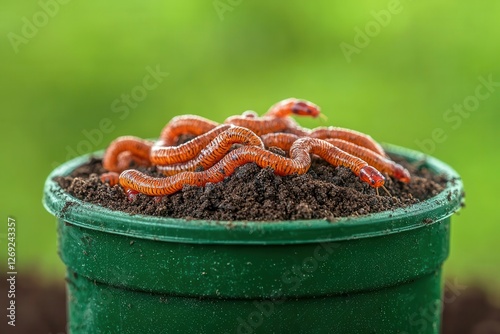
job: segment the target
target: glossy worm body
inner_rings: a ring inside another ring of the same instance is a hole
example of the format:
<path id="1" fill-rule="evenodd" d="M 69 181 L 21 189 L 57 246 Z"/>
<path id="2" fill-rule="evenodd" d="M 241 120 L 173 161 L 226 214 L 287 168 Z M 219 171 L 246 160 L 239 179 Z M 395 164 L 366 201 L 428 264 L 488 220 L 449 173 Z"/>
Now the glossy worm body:
<path id="1" fill-rule="evenodd" d="M 371 150 L 341 139 L 335 139 L 326 139 L 326 141 L 346 152 L 360 158 L 381 172 L 387 174 L 404 183 L 409 183 L 411 178 L 409 171 L 407 169 L 391 160 Z"/>
<path id="2" fill-rule="evenodd" d="M 261 136 L 261 138 L 266 148 L 267 147 L 277 147 L 285 151 L 289 151 L 293 144 L 300 136 L 294 134 L 288 133 L 272 133 Z"/>
<path id="3" fill-rule="evenodd" d="M 275 120 L 278 118 L 284 118 L 291 114 L 316 117 L 321 113 L 319 107 L 308 101 L 291 98 L 282 101 L 274 105 L 262 119 L 258 119 L 255 112 L 247 112 L 240 116 L 229 117 L 224 123 L 245 127 L 250 129 L 259 135 L 266 133 L 281 131 L 286 128 L 285 121 Z M 196 136 L 203 134 L 215 128 L 219 124 L 203 117 L 192 115 L 176 116 L 164 127 L 161 133 L 159 146 L 170 146 L 175 145 L 179 136 L 183 134 L 190 134 Z M 273 124 L 267 125 L 271 118 L 274 118 Z"/>
<path id="4" fill-rule="evenodd" d="M 285 117 L 290 115 L 294 115 L 316 117 L 320 116 L 320 108 L 316 105 L 308 101 L 294 98 L 290 98 L 281 101 L 272 106 L 264 116 L 265 117 Z"/>
<path id="5" fill-rule="evenodd" d="M 370 137 L 370 136 L 357 131 L 336 127 L 319 127 L 314 129 L 310 133 L 310 137 L 314 138 L 325 139 L 333 138 L 340 139 L 344 140 L 369 149 L 383 156 L 386 156 L 386 154 L 382 147 Z"/>
<path id="6" fill-rule="evenodd" d="M 157 165 L 169 165 L 188 161 L 196 157 L 202 150 L 206 146 L 220 134 L 232 127 L 232 125 L 226 125 L 220 125 L 205 133 L 197 136 L 197 137 L 185 143 L 178 146 L 162 146 L 157 143 L 151 148 L 150 159 L 151 163 Z"/>
<path id="7" fill-rule="evenodd" d="M 224 121 L 225 124 L 231 124 L 249 129 L 256 134 L 260 136 L 264 134 L 275 132 L 279 132 L 283 131 L 289 127 L 289 123 L 287 118 L 277 117 L 263 117 L 259 118 L 244 116 L 231 116 Z"/>
<path id="8" fill-rule="evenodd" d="M 309 160 L 309 164 L 308 169 L 310 165 L 310 158 L 309 153 L 317 155 L 334 166 L 343 166 L 351 169 L 352 172 L 361 179 L 361 181 L 368 183 L 372 187 L 377 188 L 383 186 L 385 180 L 382 174 L 366 162 L 359 158 L 345 152 L 331 144 L 323 140 L 314 138 L 303 137 L 296 140 L 290 148 L 290 157 L 293 160 L 307 152 L 307 156 Z"/>
<path id="9" fill-rule="evenodd" d="M 130 167 L 130 163 L 133 161 L 140 165 L 149 165 L 149 158 L 150 152 L 153 142 L 136 137 L 130 136 L 124 136 L 118 138 L 111 143 L 104 154 L 103 161 L 103 167 L 109 171 L 120 172 Z"/>
<path id="10" fill-rule="evenodd" d="M 226 119 L 224 123 L 227 124 L 232 124 L 250 129 L 256 134 L 260 136 L 269 133 L 286 131 L 294 133 L 298 135 L 304 136 L 308 134 L 308 132 L 299 127 L 289 116 L 292 115 L 316 117 L 320 115 L 320 108 L 311 102 L 294 98 L 290 98 L 282 101 L 272 106 L 266 114 L 259 119 L 254 112 L 248 111 L 240 116 L 232 116 Z"/>
<path id="11" fill-rule="evenodd" d="M 245 127 L 260 135 L 267 133 L 283 131 L 290 126 L 287 116 L 293 115 L 316 117 L 320 114 L 320 108 L 314 104 L 308 101 L 291 98 L 282 101 L 271 107 L 264 117 L 258 118 L 256 113 L 252 111 L 246 111 L 240 116 L 231 116 L 224 121 L 224 124 L 232 124 L 238 126 Z M 183 134 L 189 134 L 195 136 L 201 135 L 217 127 L 218 123 L 212 121 L 202 117 L 193 115 L 176 116 L 163 128 L 157 146 L 171 146 L 176 144 L 179 136 Z M 292 131 L 296 129 L 292 125 Z"/>
<path id="12" fill-rule="evenodd" d="M 346 153 L 323 140 L 305 137 L 296 140 L 290 149 L 290 159 L 255 146 L 245 146 L 229 152 L 223 159 L 207 170 L 202 172 L 184 172 L 171 176 L 163 178 L 150 177 L 136 170 L 126 170 L 120 174 L 119 182 L 126 190 L 130 189 L 147 195 L 160 196 L 172 194 L 182 189 L 185 184 L 191 185 L 202 186 L 209 182 L 218 182 L 233 174 L 236 168 L 252 161 L 262 168 L 271 167 L 276 174 L 284 176 L 295 173 L 304 174 L 309 169 L 311 162 L 310 153 L 318 155 L 333 165 L 349 167 L 363 181 L 376 188 L 383 186 L 385 178 L 375 169 L 362 160 Z"/>
<path id="13" fill-rule="evenodd" d="M 200 154 L 195 158 L 186 162 L 177 164 L 162 166 L 157 166 L 158 170 L 167 176 L 176 174 L 187 171 L 194 171 L 199 167 L 206 169 L 211 167 L 223 158 L 230 150 L 234 144 L 251 145 L 264 149 L 264 145 L 261 139 L 254 133 L 250 130 L 242 127 L 230 126 L 230 128 L 221 133 L 210 142 L 205 148 L 201 150 Z"/>
<path id="14" fill-rule="evenodd" d="M 117 170 L 116 172 L 120 172 L 131 167 L 133 163 L 138 166 L 150 166 L 151 164 L 149 160 L 149 159 L 143 157 L 135 156 L 132 152 L 128 151 L 123 152 L 119 153 L 118 157 Z"/>
<path id="15" fill-rule="evenodd" d="M 240 116 L 232 116 L 226 119 L 222 125 L 202 117 L 190 115 L 174 117 L 162 130 L 159 140 L 155 143 L 135 137 L 121 137 L 111 143 L 103 159 L 103 166 L 111 172 L 101 175 L 101 180 L 112 185 L 120 183 L 129 195 L 139 192 L 149 195 L 159 196 L 172 194 L 182 189 L 184 185 L 204 186 L 208 182 L 219 182 L 233 174 L 237 167 L 253 162 L 262 168 L 271 167 L 277 175 L 304 174 L 311 166 L 311 154 L 317 155 L 332 165 L 347 167 L 364 182 L 377 189 L 383 187 L 385 180 L 379 170 L 388 174 L 404 182 L 409 182 L 410 176 L 407 170 L 387 158 L 382 147 L 369 136 L 352 130 L 334 127 L 321 127 L 311 130 L 301 127 L 289 116 L 293 115 L 315 117 L 322 116 L 318 106 L 308 101 L 290 98 L 273 105 L 264 116 L 260 117 L 254 111 L 246 111 Z M 154 165 L 168 177 L 162 178 L 151 177 L 136 170 L 125 170 L 133 163 L 140 165 Z M 289 158 L 267 151 L 264 146 L 276 146 L 289 151 Z M 195 138 L 179 146 L 175 146 L 180 136 L 185 134 L 195 136 Z M 231 150 L 234 144 L 240 144 L 245 146 Z M 193 172 L 200 167 L 205 170 L 199 172 Z M 115 172 L 124 171 L 119 175 Z"/>
<path id="16" fill-rule="evenodd" d="M 410 173 L 402 166 L 389 159 L 366 148 L 341 139 L 330 138 L 325 140 L 342 150 L 367 162 L 369 165 L 374 167 L 381 172 L 393 177 L 401 181 L 406 183 L 410 182 Z M 266 147 L 270 147 L 275 146 L 287 151 L 289 150 L 298 137 L 292 134 L 278 133 L 274 134 L 268 134 L 261 137 Z"/>
<path id="17" fill-rule="evenodd" d="M 175 116 L 163 129 L 160 136 L 159 146 L 171 146 L 176 144 L 179 136 L 183 134 L 190 134 L 196 136 L 201 135 L 217 127 L 218 123 L 212 121 L 202 117 L 193 115 Z"/>

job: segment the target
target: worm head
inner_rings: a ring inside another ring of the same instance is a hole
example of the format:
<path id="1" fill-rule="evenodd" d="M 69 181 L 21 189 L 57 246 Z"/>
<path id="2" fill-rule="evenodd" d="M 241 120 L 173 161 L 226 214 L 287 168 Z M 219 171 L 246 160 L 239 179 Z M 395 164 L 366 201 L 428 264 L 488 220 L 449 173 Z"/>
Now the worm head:
<path id="1" fill-rule="evenodd" d="M 320 110 L 319 106 L 316 105 L 308 101 L 295 99 L 289 99 L 289 107 L 292 113 L 296 115 L 303 116 L 317 117 L 319 116 L 321 111 Z"/>
<path id="2" fill-rule="evenodd" d="M 302 116 L 316 117 L 320 115 L 320 108 L 316 105 L 308 101 L 296 99 L 297 98 L 290 98 L 279 102 L 270 109 L 269 113 L 277 115 L 280 117 L 286 116 L 292 114 Z"/>
<path id="3" fill-rule="evenodd" d="M 409 183 L 411 178 L 410 174 L 408 170 L 402 166 L 398 164 L 395 164 L 394 168 L 393 166 L 393 177 L 404 183 Z"/>
<path id="4" fill-rule="evenodd" d="M 364 182 L 368 183 L 371 187 L 378 188 L 384 185 L 385 181 L 384 177 L 378 170 L 371 166 L 364 166 L 360 171 L 359 178 Z"/>

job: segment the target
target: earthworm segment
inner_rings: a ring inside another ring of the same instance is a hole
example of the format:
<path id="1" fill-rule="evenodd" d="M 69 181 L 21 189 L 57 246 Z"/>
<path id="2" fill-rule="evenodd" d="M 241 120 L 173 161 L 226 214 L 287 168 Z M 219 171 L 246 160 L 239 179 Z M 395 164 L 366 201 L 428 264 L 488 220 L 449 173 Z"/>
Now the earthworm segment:
<path id="1" fill-rule="evenodd" d="M 384 149 L 368 135 L 358 132 L 353 130 L 335 127 L 319 127 L 312 130 L 309 137 L 324 139 L 329 139 L 333 138 L 337 139 L 341 139 L 369 149 L 383 156 L 386 156 Z"/>
<path id="2" fill-rule="evenodd" d="M 155 196 L 170 195 L 182 189 L 184 185 L 203 186 L 208 183 L 216 183 L 233 174 L 236 168 L 248 163 L 254 163 L 262 168 L 271 167 L 277 175 L 305 174 L 311 166 L 311 155 L 315 155 L 334 166 L 343 166 L 348 168 L 363 182 L 376 189 L 383 187 L 385 180 L 382 172 L 402 182 L 410 182 L 410 175 L 408 171 L 388 158 L 381 146 L 368 135 L 352 130 L 335 127 L 319 127 L 311 130 L 301 127 L 289 116 L 293 115 L 315 117 L 321 116 L 319 107 L 308 101 L 291 98 L 274 104 L 261 118 L 253 111 L 247 111 L 242 114 L 228 117 L 222 125 L 200 116 L 188 115 L 174 117 L 162 130 L 159 139 L 156 143 L 135 137 L 120 137 L 111 143 L 103 157 L 103 167 L 111 172 L 101 175 L 101 180 L 112 185 L 118 183 L 123 187 L 130 198 L 137 193 Z M 132 162 L 139 166 L 155 166 L 167 177 L 153 177 L 137 170 L 128 169 Z M 265 149 L 274 146 L 289 152 L 289 157 L 284 157 Z M 190 135 L 195 137 L 188 142 L 175 146 L 182 135 Z"/>
<path id="3" fill-rule="evenodd" d="M 200 167 L 204 169 L 211 167 L 225 156 L 230 150 L 234 144 L 250 145 L 259 147 L 263 149 L 264 145 L 260 137 L 250 130 L 242 127 L 230 126 L 228 129 L 218 135 L 204 148 L 201 151 L 196 158 L 183 163 L 167 165 L 160 165 L 156 167 L 165 175 L 172 175 L 186 171 L 194 171 Z"/>
<path id="4" fill-rule="evenodd" d="M 184 185 L 190 185 L 203 186 L 209 182 L 213 183 L 220 182 L 225 178 L 233 174 L 236 168 L 252 161 L 262 168 L 271 167 L 279 175 L 286 176 L 294 173 L 303 174 L 309 169 L 311 162 L 310 153 L 317 154 L 333 165 L 349 167 L 363 181 L 376 188 L 383 186 L 384 180 L 382 174 L 362 160 L 346 153 L 325 141 L 313 138 L 304 137 L 297 140 L 290 149 L 291 158 L 286 158 L 256 146 L 245 146 L 232 151 L 225 155 L 223 159 L 207 170 L 200 172 L 183 172 L 175 175 L 162 178 L 150 177 L 136 170 L 126 170 L 120 174 L 119 181 L 122 187 L 148 195 L 157 196 L 169 195 L 181 190 Z"/>
<path id="5" fill-rule="evenodd" d="M 204 133 L 200 134 L 195 138 L 185 143 L 178 146 L 164 146 L 157 142 L 152 148 L 150 158 L 152 164 L 159 165 L 165 165 L 189 161 L 197 156 L 205 146 L 206 146 L 219 135 L 231 127 L 231 125 L 220 125 Z"/>
<path id="6" fill-rule="evenodd" d="M 379 171 L 395 178 L 402 182 L 406 183 L 410 182 L 410 172 L 402 166 L 387 158 L 371 150 L 366 148 L 341 139 L 330 138 L 324 140 L 343 151 L 359 158 L 367 162 L 371 166 L 375 167 Z M 262 139 L 266 147 L 278 147 L 286 151 L 290 150 L 291 146 L 299 137 L 295 135 L 287 133 L 275 133 L 262 136 Z"/>
<path id="7" fill-rule="evenodd" d="M 184 134 L 188 134 L 198 136 L 207 132 L 213 129 L 218 125 L 217 123 L 202 117 L 193 115 L 175 116 L 162 130 L 160 136 L 160 144 L 166 146 L 170 146 L 174 145 L 177 141 L 180 135 Z"/>
<path id="8" fill-rule="evenodd" d="M 139 165 L 150 165 L 150 157 L 149 159 L 150 152 L 153 142 L 136 137 L 130 136 L 124 136 L 116 139 L 109 145 L 103 157 L 103 167 L 109 171 L 120 172 L 129 168 L 132 161 Z"/>

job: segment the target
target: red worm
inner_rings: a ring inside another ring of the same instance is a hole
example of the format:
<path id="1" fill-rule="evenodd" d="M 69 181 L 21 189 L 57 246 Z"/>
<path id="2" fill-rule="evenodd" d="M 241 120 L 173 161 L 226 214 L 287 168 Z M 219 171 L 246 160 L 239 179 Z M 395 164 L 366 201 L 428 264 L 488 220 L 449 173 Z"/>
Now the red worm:
<path id="1" fill-rule="evenodd" d="M 342 150 L 367 162 L 369 165 L 374 167 L 381 172 L 393 177 L 401 181 L 406 183 L 410 182 L 411 177 L 409 171 L 402 166 L 389 159 L 366 148 L 341 139 L 337 139 L 329 138 L 331 139 L 323 139 Z M 286 133 L 277 133 L 273 134 L 268 134 L 261 137 L 266 147 L 271 147 L 273 146 L 278 147 L 286 151 L 290 150 L 290 149 L 293 144 L 299 137 L 295 135 Z"/>
<path id="2" fill-rule="evenodd" d="M 305 137 L 297 140 L 290 149 L 290 158 L 286 158 L 256 146 L 245 146 L 229 152 L 224 158 L 208 170 L 201 172 L 184 172 L 171 176 L 163 178 L 150 177 L 136 170 L 126 170 L 120 174 L 120 183 L 125 190 L 131 189 L 147 195 L 160 196 L 172 194 L 182 189 L 184 185 L 204 186 L 208 182 L 216 183 L 233 174 L 236 168 L 250 162 L 254 162 L 262 168 L 272 167 L 277 175 L 289 175 L 294 173 L 303 174 L 309 169 L 311 162 L 310 153 L 318 155 L 333 165 L 349 167 L 363 181 L 376 188 L 383 186 L 384 178 L 382 174 L 362 160 L 346 153 L 323 140 Z"/>
<path id="3" fill-rule="evenodd" d="M 387 156 L 383 148 L 375 141 L 368 135 L 353 130 L 336 127 L 319 127 L 312 130 L 309 136 L 313 138 L 325 139 L 332 138 L 341 139 L 369 149 L 383 156 Z"/>
<path id="4" fill-rule="evenodd" d="M 160 137 L 160 146 L 171 146 L 176 144 L 179 136 L 183 134 L 190 134 L 196 136 L 203 134 L 215 128 L 219 124 L 203 117 L 192 115 L 175 116 L 162 130 Z"/>
<path id="5" fill-rule="evenodd" d="M 344 151 L 355 156 L 360 158 L 381 172 L 389 175 L 404 183 L 409 183 L 411 178 L 409 171 L 407 169 L 382 155 L 376 153 L 371 150 L 341 139 L 335 139 L 326 139 L 326 141 L 334 145 Z"/>
<path id="6" fill-rule="evenodd" d="M 293 114 L 294 115 L 306 116 L 315 117 L 319 116 L 320 112 L 320 107 L 308 101 L 294 98 L 290 98 L 281 101 L 272 106 L 264 116 L 265 117 L 285 117 Z"/>
<path id="7" fill-rule="evenodd" d="M 277 147 L 285 151 L 289 151 L 294 142 L 299 138 L 299 136 L 291 133 L 272 133 L 261 136 L 261 138 L 266 148 L 267 147 Z"/>
<path id="8" fill-rule="evenodd" d="M 221 133 L 206 146 L 195 159 L 190 160 L 183 163 L 164 166 L 157 166 L 158 170 L 167 176 L 176 174 L 187 171 L 195 171 L 198 167 L 202 167 L 204 169 L 208 169 L 223 158 L 230 150 L 234 144 L 251 145 L 263 148 L 265 147 L 261 139 L 249 129 L 233 126 L 232 127 Z"/>
<path id="9" fill-rule="evenodd" d="M 189 161 L 197 156 L 205 146 L 206 146 L 220 134 L 232 127 L 232 125 L 225 124 L 227 125 L 220 125 L 205 133 L 199 135 L 195 138 L 185 143 L 178 146 L 162 146 L 157 143 L 151 148 L 150 159 L 151 163 L 157 165 L 167 165 Z"/>
<path id="10" fill-rule="evenodd" d="M 131 161 L 135 161 L 138 165 L 150 165 L 149 160 L 150 151 L 153 144 L 151 141 L 145 140 L 137 137 L 129 136 L 123 136 L 114 140 L 108 147 L 103 158 L 103 166 L 107 171 L 120 172 L 128 168 Z"/>
<path id="11" fill-rule="evenodd" d="M 100 178 L 101 182 L 106 183 L 107 183 L 111 186 L 113 186 L 119 183 L 119 174 L 115 172 L 109 172 L 101 174 Z"/>
<path id="12" fill-rule="evenodd" d="M 307 156 L 309 163 L 306 170 L 302 171 L 305 173 L 310 165 L 310 158 L 309 153 L 317 155 L 334 166 L 343 166 L 351 169 L 351 171 L 363 181 L 376 188 L 383 186 L 385 180 L 380 172 L 363 160 L 359 158 L 347 153 L 331 144 L 323 140 L 314 138 L 303 137 L 296 140 L 290 148 L 290 158 L 293 162 L 297 158 Z M 291 168 L 285 164 L 285 170 Z M 285 172 L 284 176 L 292 173 L 289 172 Z M 278 174 L 282 173 L 278 170 Z M 300 175 L 302 173 L 297 171 Z"/>
<path id="13" fill-rule="evenodd" d="M 289 127 L 289 122 L 288 118 L 274 117 L 264 117 L 258 118 L 243 116 L 231 116 L 224 121 L 225 124 L 231 124 L 249 129 L 259 136 L 265 134 L 275 132 L 279 132 L 283 131 Z"/>
<path id="14" fill-rule="evenodd" d="M 248 128 L 259 135 L 266 133 L 282 131 L 287 128 L 287 121 L 285 121 L 286 116 L 293 114 L 298 115 L 316 117 L 321 113 L 319 107 L 310 102 L 293 98 L 281 101 L 272 106 L 263 118 L 257 118 L 257 114 L 252 111 L 247 111 L 240 116 L 233 116 L 226 119 L 225 124 L 231 124 Z M 179 136 L 183 134 L 190 134 L 196 136 L 203 134 L 215 128 L 219 124 L 203 117 L 192 115 L 175 116 L 163 129 L 160 136 L 159 146 L 171 146 L 175 145 Z"/>
<path id="15" fill-rule="evenodd" d="M 118 161 L 116 167 L 119 173 L 120 172 L 126 169 L 130 168 L 132 163 L 139 166 L 150 166 L 151 164 L 149 160 L 149 159 L 142 158 L 137 156 L 134 156 L 130 151 L 126 151 L 118 154 Z"/>
<path id="16" fill-rule="evenodd" d="M 232 124 L 250 129 L 259 136 L 264 134 L 276 132 L 287 131 L 303 136 L 308 135 L 308 132 L 301 128 L 290 118 L 287 116 L 294 115 L 316 117 L 320 115 L 320 108 L 311 102 L 294 98 L 290 98 L 279 102 L 272 106 L 266 114 L 262 118 L 257 118 L 255 113 L 247 111 L 241 116 L 233 116 L 226 119 L 224 123 L 227 124 Z"/>

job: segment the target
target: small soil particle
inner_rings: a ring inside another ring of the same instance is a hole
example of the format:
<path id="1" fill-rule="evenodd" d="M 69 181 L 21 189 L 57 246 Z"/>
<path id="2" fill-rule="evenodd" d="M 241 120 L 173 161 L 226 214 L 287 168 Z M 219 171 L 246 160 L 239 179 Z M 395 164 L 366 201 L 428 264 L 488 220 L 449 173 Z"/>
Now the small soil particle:
<path id="1" fill-rule="evenodd" d="M 425 224 L 431 224 L 433 221 L 433 219 L 429 218 L 425 218 L 423 222 Z"/>
<path id="2" fill-rule="evenodd" d="M 274 174 L 272 168 L 261 169 L 253 162 L 239 167 L 234 174 L 228 177 L 222 182 L 214 184 L 209 183 L 205 187 L 187 186 L 177 193 L 159 198 L 139 194 L 132 202 L 128 199 L 119 185 L 111 187 L 100 181 L 99 175 L 104 172 L 100 159 L 92 158 L 85 164 L 79 167 L 70 176 L 54 178 L 59 185 L 71 195 L 81 200 L 128 213 L 177 218 L 218 220 L 225 221 L 273 221 L 307 219 L 326 219 L 332 221 L 339 217 L 356 216 L 406 207 L 436 195 L 444 189 L 447 181 L 445 177 L 431 173 L 422 162 L 411 164 L 399 158 L 393 157 L 397 162 L 405 166 L 412 173 L 412 180 L 408 185 L 387 177 L 385 185 L 391 196 L 380 190 L 380 196 L 376 195 L 375 189 L 362 182 L 349 169 L 342 167 L 334 167 L 319 158 L 314 158 L 310 169 L 306 174 L 281 177 Z M 154 167 L 138 169 L 152 176 L 162 176 Z M 271 148 L 276 154 L 287 155 L 282 150 Z"/>

